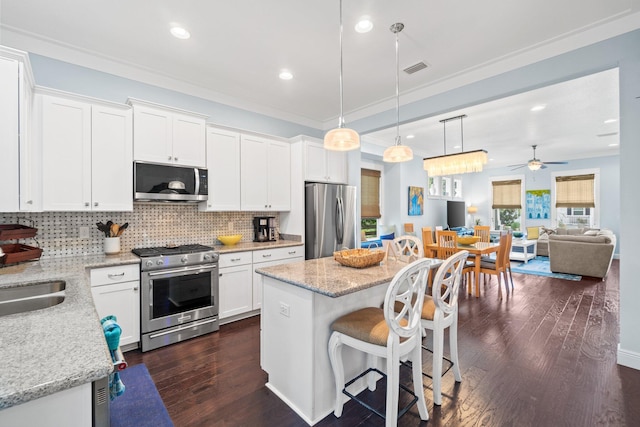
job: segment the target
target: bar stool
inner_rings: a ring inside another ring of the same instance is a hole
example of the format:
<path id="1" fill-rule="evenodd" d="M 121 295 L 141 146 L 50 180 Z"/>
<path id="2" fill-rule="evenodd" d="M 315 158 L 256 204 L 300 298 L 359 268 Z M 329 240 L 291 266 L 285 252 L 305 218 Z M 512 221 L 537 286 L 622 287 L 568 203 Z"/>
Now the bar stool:
<path id="1" fill-rule="evenodd" d="M 444 337 L 444 330 L 449 327 L 449 337 L 451 356 L 451 360 L 455 381 L 462 382 L 461 374 L 459 365 L 457 343 L 458 305 L 458 293 L 463 271 L 469 251 L 463 250 L 447 258 L 437 271 L 433 280 L 432 296 L 425 296 L 421 318 L 422 327 L 433 331 L 433 362 L 432 366 L 433 398 L 435 405 L 441 405 L 442 399 L 441 386 Z"/>
<path id="2" fill-rule="evenodd" d="M 426 405 L 422 383 L 421 332 L 421 313 L 428 273 L 432 264 L 432 260 L 422 258 L 402 268 L 393 278 L 387 290 L 383 307 L 367 307 L 345 315 L 334 321 L 328 348 L 336 386 L 335 417 L 341 417 L 344 403 L 343 393 L 383 418 L 387 427 L 397 425 L 397 419 L 406 413 L 413 404 L 417 402 L 421 420 L 427 421 L 429 417 Z M 368 375 L 368 390 L 375 390 L 375 376 L 374 372 L 387 377 L 386 402 L 386 414 L 381 413 L 363 402 L 345 389 L 358 379 Z M 343 344 L 366 353 L 369 366 L 365 372 L 345 384 L 342 350 Z M 399 384 L 399 374 L 400 360 L 408 357 L 413 362 L 412 375 L 414 390 L 412 401 L 402 409 L 398 410 L 399 394 L 399 387 L 409 392 L 411 390 Z M 386 374 L 375 368 L 377 358 L 386 358 Z"/>

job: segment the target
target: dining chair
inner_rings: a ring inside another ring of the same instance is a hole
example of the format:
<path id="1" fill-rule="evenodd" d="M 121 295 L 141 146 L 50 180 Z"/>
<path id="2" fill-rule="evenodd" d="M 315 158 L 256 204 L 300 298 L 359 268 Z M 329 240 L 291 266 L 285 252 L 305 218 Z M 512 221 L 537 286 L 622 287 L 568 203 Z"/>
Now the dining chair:
<path id="1" fill-rule="evenodd" d="M 441 259 L 446 259 L 453 255 L 453 254 L 457 252 L 457 234 L 455 231 L 441 230 L 436 230 L 436 241 L 438 245 L 437 253 L 437 257 Z"/>
<path id="2" fill-rule="evenodd" d="M 501 284 L 501 275 L 504 276 L 505 284 L 505 291 L 509 294 L 507 271 L 507 266 L 510 262 L 509 258 L 509 254 L 511 247 L 511 233 L 507 232 L 501 233 L 499 247 L 496 255 L 496 259 L 489 261 L 485 260 L 481 261 L 480 269 L 480 273 L 486 275 L 488 274 L 497 276 L 498 284 L 499 298 L 502 298 Z"/>
<path id="3" fill-rule="evenodd" d="M 400 236 L 394 239 L 392 243 L 392 247 L 397 259 L 403 262 L 411 262 L 424 257 L 424 249 L 422 241 L 417 237 L 409 235 L 403 235 L 405 236 Z"/>
<path id="4" fill-rule="evenodd" d="M 335 320 L 331 326 L 332 331 L 328 346 L 330 362 L 333 370 L 336 388 L 334 416 L 341 417 L 344 403 L 343 393 L 384 419 L 387 427 L 397 425 L 397 419 L 406 413 L 413 404 L 417 402 L 421 420 L 429 420 L 422 380 L 422 352 L 421 347 L 422 337 L 421 316 L 428 273 L 432 264 L 431 260 L 422 258 L 400 269 L 393 278 L 386 292 L 383 307 L 367 307 L 347 314 Z M 386 378 L 386 415 L 368 405 L 346 389 L 355 381 L 366 376 L 369 390 L 375 390 L 378 375 Z M 367 354 L 368 369 L 345 384 L 344 367 L 341 355 L 343 344 Z M 399 383 L 399 373 L 400 361 L 409 358 L 412 363 L 412 376 L 414 392 Z M 400 387 L 414 396 L 410 403 L 399 411 L 398 407 Z M 382 358 L 386 359 L 386 374 L 377 369 L 377 361 Z"/>
<path id="5" fill-rule="evenodd" d="M 404 229 L 404 235 L 415 235 L 414 230 L 414 224 L 412 223 L 406 223 L 403 225 Z"/>
<path id="6" fill-rule="evenodd" d="M 435 251 L 427 246 L 434 244 L 433 232 L 431 227 L 422 227 L 421 232 L 424 249 L 425 256 L 432 258 L 436 256 Z"/>
<path id="7" fill-rule="evenodd" d="M 486 226 L 476 225 L 474 228 L 474 236 L 479 236 L 480 238 L 480 242 L 490 243 L 490 226 Z"/>
<path id="8" fill-rule="evenodd" d="M 455 382 L 462 382 L 458 356 L 457 336 L 458 314 L 458 295 L 463 272 L 469 252 L 463 250 L 446 259 L 435 274 L 431 295 L 425 296 L 421 317 L 421 323 L 422 327 L 433 331 L 433 360 L 432 364 L 433 398 L 435 405 L 441 405 L 442 399 L 441 384 L 444 347 L 444 330 L 449 327 L 449 345 Z"/>

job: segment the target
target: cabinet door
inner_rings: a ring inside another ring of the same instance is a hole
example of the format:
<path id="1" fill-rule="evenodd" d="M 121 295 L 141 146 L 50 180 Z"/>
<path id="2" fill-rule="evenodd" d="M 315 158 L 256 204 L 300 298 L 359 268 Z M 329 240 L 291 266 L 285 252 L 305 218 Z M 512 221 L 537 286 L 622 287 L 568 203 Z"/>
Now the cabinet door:
<path id="1" fill-rule="evenodd" d="M 89 210 L 91 202 L 91 106 L 86 103 L 44 95 L 42 99 L 42 139 L 43 209 L 50 211 L 70 211 Z"/>
<path id="2" fill-rule="evenodd" d="M 326 159 L 326 151 L 323 146 L 323 144 L 312 142 L 305 142 L 305 181 L 324 182 L 327 180 Z"/>
<path id="3" fill-rule="evenodd" d="M 268 209 L 275 211 L 289 211 L 291 208 L 291 162 L 290 145 L 287 143 L 273 141 L 269 143 L 268 150 Z"/>
<path id="4" fill-rule="evenodd" d="M 206 163 L 205 152 L 205 120 L 184 115 L 178 114 L 173 114 L 173 132 L 172 136 L 173 142 L 172 146 L 173 158 L 173 162 L 180 165 L 198 167 L 205 167 Z"/>
<path id="5" fill-rule="evenodd" d="M 103 106 L 92 106 L 92 209 L 99 211 L 133 211 L 132 131 L 131 109 L 120 109 Z"/>
<path id="6" fill-rule="evenodd" d="M 18 81 L 19 65 L 18 61 L 0 58 L 0 153 L 0 179 L 2 183 L 2 195 L 0 199 L 0 212 L 15 212 L 19 210 L 19 114 L 19 88 Z"/>
<path id="7" fill-rule="evenodd" d="M 220 303 L 219 318 L 222 319 L 251 311 L 253 303 L 252 296 L 253 287 L 252 284 L 252 271 L 251 264 L 222 268 L 219 269 L 219 297 Z"/>
<path id="8" fill-rule="evenodd" d="M 96 309 L 100 318 L 110 315 L 116 316 L 117 322 L 123 331 L 120 340 L 120 346 L 140 342 L 140 331 L 139 327 L 140 317 L 139 281 L 128 282 L 99 286 L 95 286 L 91 288 Z"/>
<path id="9" fill-rule="evenodd" d="M 338 151 L 325 150 L 326 156 L 326 168 L 328 181 L 334 183 L 346 184 L 348 180 L 347 161 L 347 153 Z"/>
<path id="10" fill-rule="evenodd" d="M 173 164 L 172 145 L 172 115 L 168 112 L 136 105 L 134 108 L 134 140 L 133 138 L 134 150 L 133 155 L 135 161 L 145 161 L 157 163 Z"/>
<path id="11" fill-rule="evenodd" d="M 206 144 L 207 150 L 207 165 L 209 180 L 209 193 L 207 202 L 200 205 L 200 210 L 215 211 L 239 211 L 241 207 L 240 198 L 241 191 L 240 184 L 240 133 L 226 131 L 208 127 Z"/>
<path id="12" fill-rule="evenodd" d="M 34 99 L 32 89 L 24 76 L 24 64 L 20 64 L 20 139 L 20 210 L 37 212 L 42 210 L 41 185 L 42 180 L 41 171 L 42 170 L 41 149 L 39 144 L 40 140 L 33 135 L 34 123 L 38 122 L 34 118 Z"/>
<path id="13" fill-rule="evenodd" d="M 268 140 L 262 138 L 245 136 L 241 136 L 241 210 L 246 211 L 262 211 L 269 210 L 268 201 Z"/>

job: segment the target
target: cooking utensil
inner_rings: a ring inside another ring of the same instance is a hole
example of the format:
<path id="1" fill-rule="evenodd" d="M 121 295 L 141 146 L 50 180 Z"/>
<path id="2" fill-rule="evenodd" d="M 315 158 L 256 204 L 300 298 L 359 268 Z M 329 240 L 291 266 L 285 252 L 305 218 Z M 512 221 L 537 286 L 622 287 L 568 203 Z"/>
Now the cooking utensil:
<path id="1" fill-rule="evenodd" d="M 97 222 L 96 225 L 99 231 L 103 232 L 105 235 L 105 237 L 110 237 L 110 228 L 107 227 L 107 225 L 101 222 Z"/>
<path id="2" fill-rule="evenodd" d="M 127 229 L 129 224 L 128 223 L 124 223 L 120 228 L 118 232 L 116 237 L 120 237 L 124 231 L 126 229 Z"/>
<path id="3" fill-rule="evenodd" d="M 111 237 L 117 237 L 120 227 L 118 226 L 120 225 L 113 223 L 110 228 L 110 233 Z"/>

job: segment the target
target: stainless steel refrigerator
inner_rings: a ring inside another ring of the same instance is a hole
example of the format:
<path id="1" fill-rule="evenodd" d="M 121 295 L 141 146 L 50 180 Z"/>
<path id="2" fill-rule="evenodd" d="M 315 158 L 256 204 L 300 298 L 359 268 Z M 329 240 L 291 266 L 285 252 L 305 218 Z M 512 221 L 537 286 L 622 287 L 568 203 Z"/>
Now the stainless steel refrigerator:
<path id="1" fill-rule="evenodd" d="M 305 259 L 311 259 L 332 256 L 333 252 L 344 248 L 355 249 L 356 241 L 357 220 L 356 203 L 356 187 L 336 184 L 309 183 L 305 184 Z"/>

